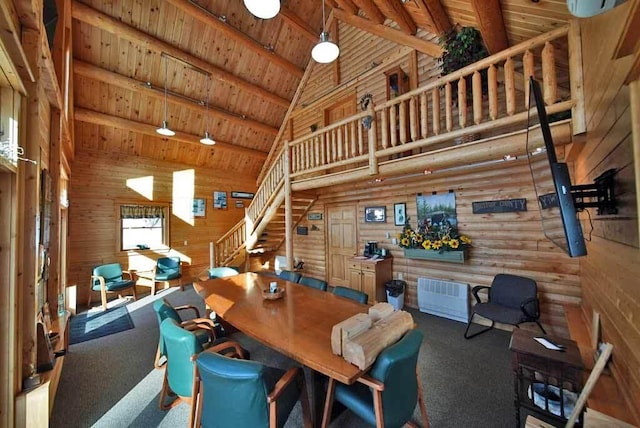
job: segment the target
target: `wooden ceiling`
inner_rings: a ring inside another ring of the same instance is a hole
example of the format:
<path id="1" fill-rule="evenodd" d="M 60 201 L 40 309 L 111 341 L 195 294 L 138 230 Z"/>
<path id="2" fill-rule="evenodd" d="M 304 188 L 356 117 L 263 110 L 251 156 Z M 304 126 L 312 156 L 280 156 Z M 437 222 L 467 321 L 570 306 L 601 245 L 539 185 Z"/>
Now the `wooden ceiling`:
<path id="1" fill-rule="evenodd" d="M 280 13 L 272 20 L 254 18 L 239 0 L 75 0 L 73 5 L 75 136 L 77 150 L 98 150 L 172 161 L 189 165 L 227 170 L 257 176 L 274 142 L 307 67 L 314 66 L 310 54 L 322 28 L 322 0 L 283 0 Z M 327 12 L 335 20 L 432 56 L 439 56 L 440 48 L 430 39 L 456 25 L 472 25 L 480 29 L 489 50 L 493 53 L 565 24 L 570 17 L 564 0 L 407 0 L 326 0 Z M 175 137 L 161 137 L 155 131 L 165 117 L 165 65 L 167 74 L 166 84 L 167 116 L 170 128 L 177 132 Z M 198 142 L 207 128 L 218 144 L 207 147 Z M 342 47 L 341 55 L 349 55 L 349 50 Z"/>

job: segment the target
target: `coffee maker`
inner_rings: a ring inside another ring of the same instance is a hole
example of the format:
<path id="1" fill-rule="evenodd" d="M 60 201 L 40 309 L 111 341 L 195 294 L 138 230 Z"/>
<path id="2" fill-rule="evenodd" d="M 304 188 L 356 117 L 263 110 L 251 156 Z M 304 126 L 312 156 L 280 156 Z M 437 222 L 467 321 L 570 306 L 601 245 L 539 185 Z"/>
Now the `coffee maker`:
<path id="1" fill-rule="evenodd" d="M 377 241 L 369 241 L 365 244 L 364 255 L 366 257 L 370 257 L 377 254 Z"/>

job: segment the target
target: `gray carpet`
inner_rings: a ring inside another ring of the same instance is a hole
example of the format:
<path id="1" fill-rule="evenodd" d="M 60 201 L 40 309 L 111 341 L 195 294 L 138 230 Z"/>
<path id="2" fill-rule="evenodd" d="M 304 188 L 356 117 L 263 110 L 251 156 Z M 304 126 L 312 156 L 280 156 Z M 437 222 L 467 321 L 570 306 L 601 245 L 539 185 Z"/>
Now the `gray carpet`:
<path id="1" fill-rule="evenodd" d="M 65 360 L 51 419 L 50 427 L 172 427 L 185 426 L 188 418 L 188 406 L 182 403 L 166 413 L 158 408 L 163 371 L 153 369 L 153 361 L 158 341 L 158 326 L 151 304 L 156 298 L 165 297 L 174 305 L 195 304 L 204 312 L 204 305 L 192 288 L 188 285 L 183 293 L 175 288 L 131 302 L 127 306 L 136 328 L 70 346 Z M 508 332 L 495 330 L 469 340 L 463 338 L 465 324 L 425 314 L 415 310 L 409 310 L 425 337 L 420 353 L 419 365 L 431 427 L 481 427 L 493 428 L 514 426 L 513 383 Z M 232 336 L 251 352 L 251 358 L 278 367 L 287 368 L 297 363 L 239 333 Z M 331 427 L 361 427 L 365 424 L 349 411 L 345 411 L 332 423 Z M 299 403 L 286 423 L 287 428 L 302 427 Z M 419 411 L 416 407 L 413 419 L 421 424 Z"/>

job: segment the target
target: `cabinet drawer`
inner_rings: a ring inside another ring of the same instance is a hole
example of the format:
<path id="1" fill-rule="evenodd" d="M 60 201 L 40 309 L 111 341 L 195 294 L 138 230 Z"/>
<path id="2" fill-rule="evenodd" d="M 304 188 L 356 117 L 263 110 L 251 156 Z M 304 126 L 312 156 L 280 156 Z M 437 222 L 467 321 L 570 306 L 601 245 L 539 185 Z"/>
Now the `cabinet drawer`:
<path id="1" fill-rule="evenodd" d="M 350 262 L 349 269 L 361 270 L 361 263 L 357 262 Z"/>
<path id="2" fill-rule="evenodd" d="M 370 271 L 375 272 L 376 270 L 376 264 L 368 263 L 363 263 L 362 266 L 362 270 L 365 271 Z"/>

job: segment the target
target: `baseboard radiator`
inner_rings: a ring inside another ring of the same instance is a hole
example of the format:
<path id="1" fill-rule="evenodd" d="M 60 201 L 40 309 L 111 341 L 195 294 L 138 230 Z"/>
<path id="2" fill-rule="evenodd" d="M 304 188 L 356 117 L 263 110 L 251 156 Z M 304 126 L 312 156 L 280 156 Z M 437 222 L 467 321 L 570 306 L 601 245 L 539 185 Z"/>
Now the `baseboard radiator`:
<path id="1" fill-rule="evenodd" d="M 429 278 L 418 278 L 418 302 L 420 311 L 462 322 L 468 322 L 470 314 L 470 309 L 469 288 L 468 284 L 461 283 Z"/>

